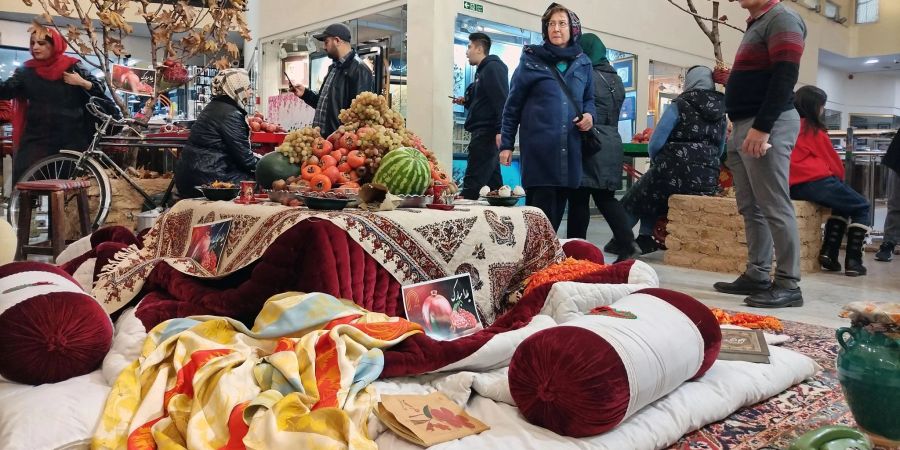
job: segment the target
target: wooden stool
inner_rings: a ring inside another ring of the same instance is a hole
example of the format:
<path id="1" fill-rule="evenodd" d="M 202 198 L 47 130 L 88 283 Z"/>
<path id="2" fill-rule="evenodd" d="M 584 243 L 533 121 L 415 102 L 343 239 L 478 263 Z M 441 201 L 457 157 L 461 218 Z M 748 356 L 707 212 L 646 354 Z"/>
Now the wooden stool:
<path id="1" fill-rule="evenodd" d="M 87 190 L 90 186 L 90 182 L 83 180 L 41 180 L 35 181 L 21 182 L 15 185 L 20 194 L 18 217 L 18 245 L 16 255 L 17 260 L 26 260 L 28 254 L 50 255 L 55 258 L 62 252 L 66 245 L 65 195 L 68 191 L 77 193 L 77 199 L 81 236 L 89 235 L 91 226 Z M 34 197 L 47 196 L 50 202 L 49 218 L 49 240 L 35 245 L 29 245 L 31 230 L 33 203 Z"/>

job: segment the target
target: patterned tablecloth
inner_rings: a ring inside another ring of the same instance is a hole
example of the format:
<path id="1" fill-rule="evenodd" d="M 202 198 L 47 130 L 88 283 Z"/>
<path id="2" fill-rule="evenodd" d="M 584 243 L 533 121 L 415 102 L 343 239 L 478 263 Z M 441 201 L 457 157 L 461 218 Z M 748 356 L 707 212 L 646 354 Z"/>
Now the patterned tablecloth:
<path id="1" fill-rule="evenodd" d="M 497 313 L 504 310 L 517 299 L 512 295 L 531 273 L 563 259 L 563 253 L 550 223 L 539 209 L 527 207 L 464 206 L 451 211 L 437 211 L 425 209 L 404 209 L 376 213 L 353 209 L 329 212 L 287 207 L 272 203 L 248 205 L 200 200 L 182 200 L 162 216 L 146 237 L 142 249 L 132 247 L 120 252 L 101 274 L 94 288 L 93 294 L 110 313 L 120 309 L 139 293 L 146 278 L 158 263 L 165 262 L 182 273 L 203 278 L 220 278 L 246 267 L 262 256 L 270 244 L 285 231 L 304 220 L 327 220 L 344 230 L 401 283 L 405 285 L 467 272 L 471 274 L 476 303 L 486 324 L 493 322 Z M 232 225 L 215 274 L 187 256 L 193 226 L 231 218 Z"/>

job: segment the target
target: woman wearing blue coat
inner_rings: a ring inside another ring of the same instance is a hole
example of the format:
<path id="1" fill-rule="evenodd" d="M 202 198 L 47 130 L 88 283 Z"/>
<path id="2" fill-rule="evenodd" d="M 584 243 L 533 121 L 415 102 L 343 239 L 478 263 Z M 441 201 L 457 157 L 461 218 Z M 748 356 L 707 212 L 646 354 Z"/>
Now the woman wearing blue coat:
<path id="1" fill-rule="evenodd" d="M 547 215 L 556 231 L 559 227 L 570 191 L 578 188 L 581 182 L 582 163 L 580 131 L 590 130 L 595 112 L 593 83 L 591 62 L 578 44 L 581 29 L 578 17 L 560 4 L 552 3 L 542 17 L 544 44 L 526 46 L 512 79 L 502 118 L 500 163 L 510 165 L 517 129 L 520 133 L 520 157 L 523 187 L 526 191 L 526 204 L 539 208 Z M 557 70 L 579 104 L 576 109 L 570 103 L 551 70 Z M 583 116 L 579 119 L 577 110 L 584 111 Z"/>

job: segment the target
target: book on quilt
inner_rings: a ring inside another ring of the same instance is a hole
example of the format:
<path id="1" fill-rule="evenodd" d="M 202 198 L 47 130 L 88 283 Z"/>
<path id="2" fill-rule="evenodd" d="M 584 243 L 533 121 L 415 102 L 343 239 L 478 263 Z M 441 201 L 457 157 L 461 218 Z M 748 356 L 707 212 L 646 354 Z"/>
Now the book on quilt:
<path id="1" fill-rule="evenodd" d="M 470 275 L 465 273 L 448 277 L 409 285 L 402 287 L 402 297 L 407 319 L 422 326 L 426 335 L 436 340 L 452 340 L 475 333 L 483 328 L 480 316 L 474 301 L 474 295 Z"/>
<path id="2" fill-rule="evenodd" d="M 228 236 L 232 223 L 231 218 L 208 223 L 195 225 L 192 229 L 190 243 L 185 256 L 192 259 L 209 272 L 213 274 L 217 274 L 217 269 L 226 245 Z"/>
<path id="3" fill-rule="evenodd" d="M 426 395 L 383 395 L 375 410 L 376 415 L 386 427 L 404 439 L 421 446 L 426 447 L 480 433 L 491 428 L 465 412 L 440 391 Z"/>
<path id="4" fill-rule="evenodd" d="M 744 361 L 756 363 L 770 363 L 769 357 L 770 353 L 763 332 L 759 330 L 728 329 L 722 328 L 722 341 L 720 353 L 717 359 L 721 360 L 738 361 Z"/>

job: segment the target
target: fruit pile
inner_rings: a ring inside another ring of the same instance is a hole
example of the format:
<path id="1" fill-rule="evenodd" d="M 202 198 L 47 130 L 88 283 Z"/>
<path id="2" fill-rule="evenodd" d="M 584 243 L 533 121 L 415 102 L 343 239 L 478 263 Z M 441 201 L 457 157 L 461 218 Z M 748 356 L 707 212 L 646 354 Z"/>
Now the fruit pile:
<path id="1" fill-rule="evenodd" d="M 262 114 L 257 111 L 254 115 L 249 117 L 248 122 L 252 132 L 256 132 L 279 133 L 287 131 L 279 124 L 267 122 Z"/>
<path id="2" fill-rule="evenodd" d="M 163 63 L 163 67 L 160 69 L 162 80 L 169 85 L 174 86 L 180 86 L 185 84 L 190 79 L 187 71 L 183 64 L 180 62 L 171 58 L 167 58 Z"/>
<path id="3" fill-rule="evenodd" d="M 326 138 L 321 137 L 319 128 L 305 128 L 290 132 L 277 150 L 294 164 L 300 164 L 300 178 L 294 182 L 301 188 L 307 188 L 314 191 L 326 191 L 339 186 L 354 189 L 365 183 L 371 182 L 391 151 L 405 149 L 387 160 L 395 160 L 391 174 L 379 180 L 393 193 L 418 195 L 423 193 L 436 180 L 457 189 L 446 173 L 437 166 L 437 157 L 424 146 L 420 138 L 405 128 L 403 117 L 390 109 L 385 97 L 369 92 L 363 92 L 352 101 L 350 108 L 341 110 L 339 117 L 343 125 Z"/>
<path id="4" fill-rule="evenodd" d="M 641 132 L 636 134 L 632 139 L 631 143 L 649 143 L 651 137 L 653 133 L 653 128 L 647 128 Z"/>

